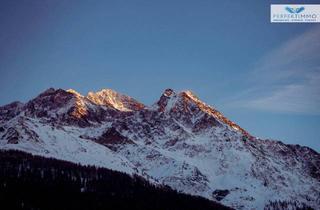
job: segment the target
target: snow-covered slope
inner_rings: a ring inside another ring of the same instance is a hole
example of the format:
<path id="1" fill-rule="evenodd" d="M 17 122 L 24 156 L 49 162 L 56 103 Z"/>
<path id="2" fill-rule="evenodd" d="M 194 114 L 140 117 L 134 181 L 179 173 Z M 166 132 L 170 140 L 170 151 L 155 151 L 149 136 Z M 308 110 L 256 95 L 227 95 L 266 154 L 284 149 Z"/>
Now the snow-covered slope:
<path id="1" fill-rule="evenodd" d="M 0 108 L 0 149 L 16 149 L 48 157 L 53 157 L 83 164 L 91 164 L 126 172 L 130 174 L 136 173 L 141 175 L 152 182 L 165 184 L 185 193 L 199 195 L 238 209 L 262 209 L 267 205 L 272 206 L 270 202 L 278 200 L 283 201 L 304 203 L 316 209 L 320 209 L 320 155 L 311 149 L 297 145 L 286 145 L 281 142 L 272 140 L 262 140 L 254 137 L 233 122 L 223 116 L 219 111 L 204 103 L 190 91 L 185 91 L 177 93 L 170 89 L 165 90 L 158 102 L 151 106 L 147 107 L 133 99 L 111 90 L 104 90 L 83 96 L 73 90 L 49 89 L 26 104 L 16 102 Z"/>

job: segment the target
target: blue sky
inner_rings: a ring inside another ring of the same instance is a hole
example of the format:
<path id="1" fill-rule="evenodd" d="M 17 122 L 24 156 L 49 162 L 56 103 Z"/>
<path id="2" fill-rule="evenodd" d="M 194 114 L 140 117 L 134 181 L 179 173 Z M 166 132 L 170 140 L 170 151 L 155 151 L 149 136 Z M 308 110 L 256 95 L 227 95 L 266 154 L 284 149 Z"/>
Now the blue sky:
<path id="1" fill-rule="evenodd" d="M 131 96 L 148 105 L 154 103 L 160 96 L 164 89 L 169 87 L 178 91 L 190 89 L 204 101 L 216 107 L 228 117 L 253 134 L 263 138 L 274 138 L 288 143 L 306 145 L 320 151 L 320 86 L 320 24 L 270 24 L 270 3 L 287 3 L 292 1 L 188 1 L 165 0 L 161 1 L 109 1 L 85 0 L 52 1 L 44 0 L 23 1 L 1 0 L 0 8 L 0 106 L 16 100 L 25 102 L 49 87 L 72 88 L 84 94 L 91 90 L 110 88 Z M 302 3 L 316 3 L 316 1 L 298 1 Z"/>

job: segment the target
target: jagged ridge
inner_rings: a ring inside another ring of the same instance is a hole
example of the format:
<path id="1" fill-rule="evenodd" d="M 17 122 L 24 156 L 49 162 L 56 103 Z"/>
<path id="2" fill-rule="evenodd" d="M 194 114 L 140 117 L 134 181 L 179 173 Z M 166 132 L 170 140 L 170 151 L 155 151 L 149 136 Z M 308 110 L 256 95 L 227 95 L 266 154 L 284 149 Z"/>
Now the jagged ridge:
<path id="1" fill-rule="evenodd" d="M 83 164 L 95 165 L 132 174 L 139 174 L 153 183 L 161 183 L 183 192 L 208 198 L 238 209 L 260 209 L 276 200 L 287 202 L 298 201 L 316 209 L 320 207 L 320 155 L 312 149 L 295 145 L 287 145 L 278 141 L 258 139 L 252 136 L 246 131 L 225 117 L 217 110 L 203 102 L 190 91 L 184 91 L 176 93 L 171 89 L 165 90 L 158 101 L 150 107 L 146 106 L 132 98 L 109 90 L 104 90 L 84 96 L 73 90 L 52 89 L 51 88 L 25 104 L 15 103 L 0 108 L 0 149 L 16 149 L 47 157 L 51 157 Z"/>

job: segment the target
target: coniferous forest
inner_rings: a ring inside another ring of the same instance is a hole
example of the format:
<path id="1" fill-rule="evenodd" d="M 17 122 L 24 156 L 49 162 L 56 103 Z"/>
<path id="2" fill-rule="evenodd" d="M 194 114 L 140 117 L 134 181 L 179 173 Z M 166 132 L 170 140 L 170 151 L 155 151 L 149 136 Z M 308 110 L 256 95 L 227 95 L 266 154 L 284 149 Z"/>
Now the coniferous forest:
<path id="1" fill-rule="evenodd" d="M 23 152 L 13 151 L 0 151 L 0 209 L 10 210 L 11 209 L 57 210 L 70 209 L 85 209 L 89 210 L 100 209 L 146 209 L 155 210 L 194 209 L 198 210 L 205 209 L 231 209 L 203 198 L 180 193 L 165 186 L 156 186 L 151 184 L 143 178 L 136 176 L 130 176 L 126 174 L 102 168 L 98 168 L 93 166 L 83 166 L 68 162 L 54 159 L 35 156 Z"/>

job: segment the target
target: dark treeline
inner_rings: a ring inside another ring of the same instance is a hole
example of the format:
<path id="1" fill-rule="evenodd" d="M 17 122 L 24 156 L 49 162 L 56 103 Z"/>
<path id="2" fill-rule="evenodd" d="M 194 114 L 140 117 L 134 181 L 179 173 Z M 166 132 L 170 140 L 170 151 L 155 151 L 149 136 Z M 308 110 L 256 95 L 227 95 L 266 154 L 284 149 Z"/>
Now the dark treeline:
<path id="1" fill-rule="evenodd" d="M 39 209 L 43 210 L 82 209 L 92 210 L 97 209 L 146 209 L 155 210 L 194 209 L 198 210 L 205 209 L 231 209 L 200 197 L 191 196 L 177 192 L 168 187 L 162 186 L 154 186 L 142 178 L 137 176 L 132 177 L 126 174 L 106 169 L 89 166 L 83 166 L 68 162 L 54 159 L 31 155 L 23 152 L 15 151 L 0 151 L 0 209 Z"/>
<path id="2" fill-rule="evenodd" d="M 264 210 L 286 210 L 290 209 L 299 210 L 314 210 L 314 209 L 306 205 L 306 204 L 295 201 L 271 201 L 265 206 Z"/>

